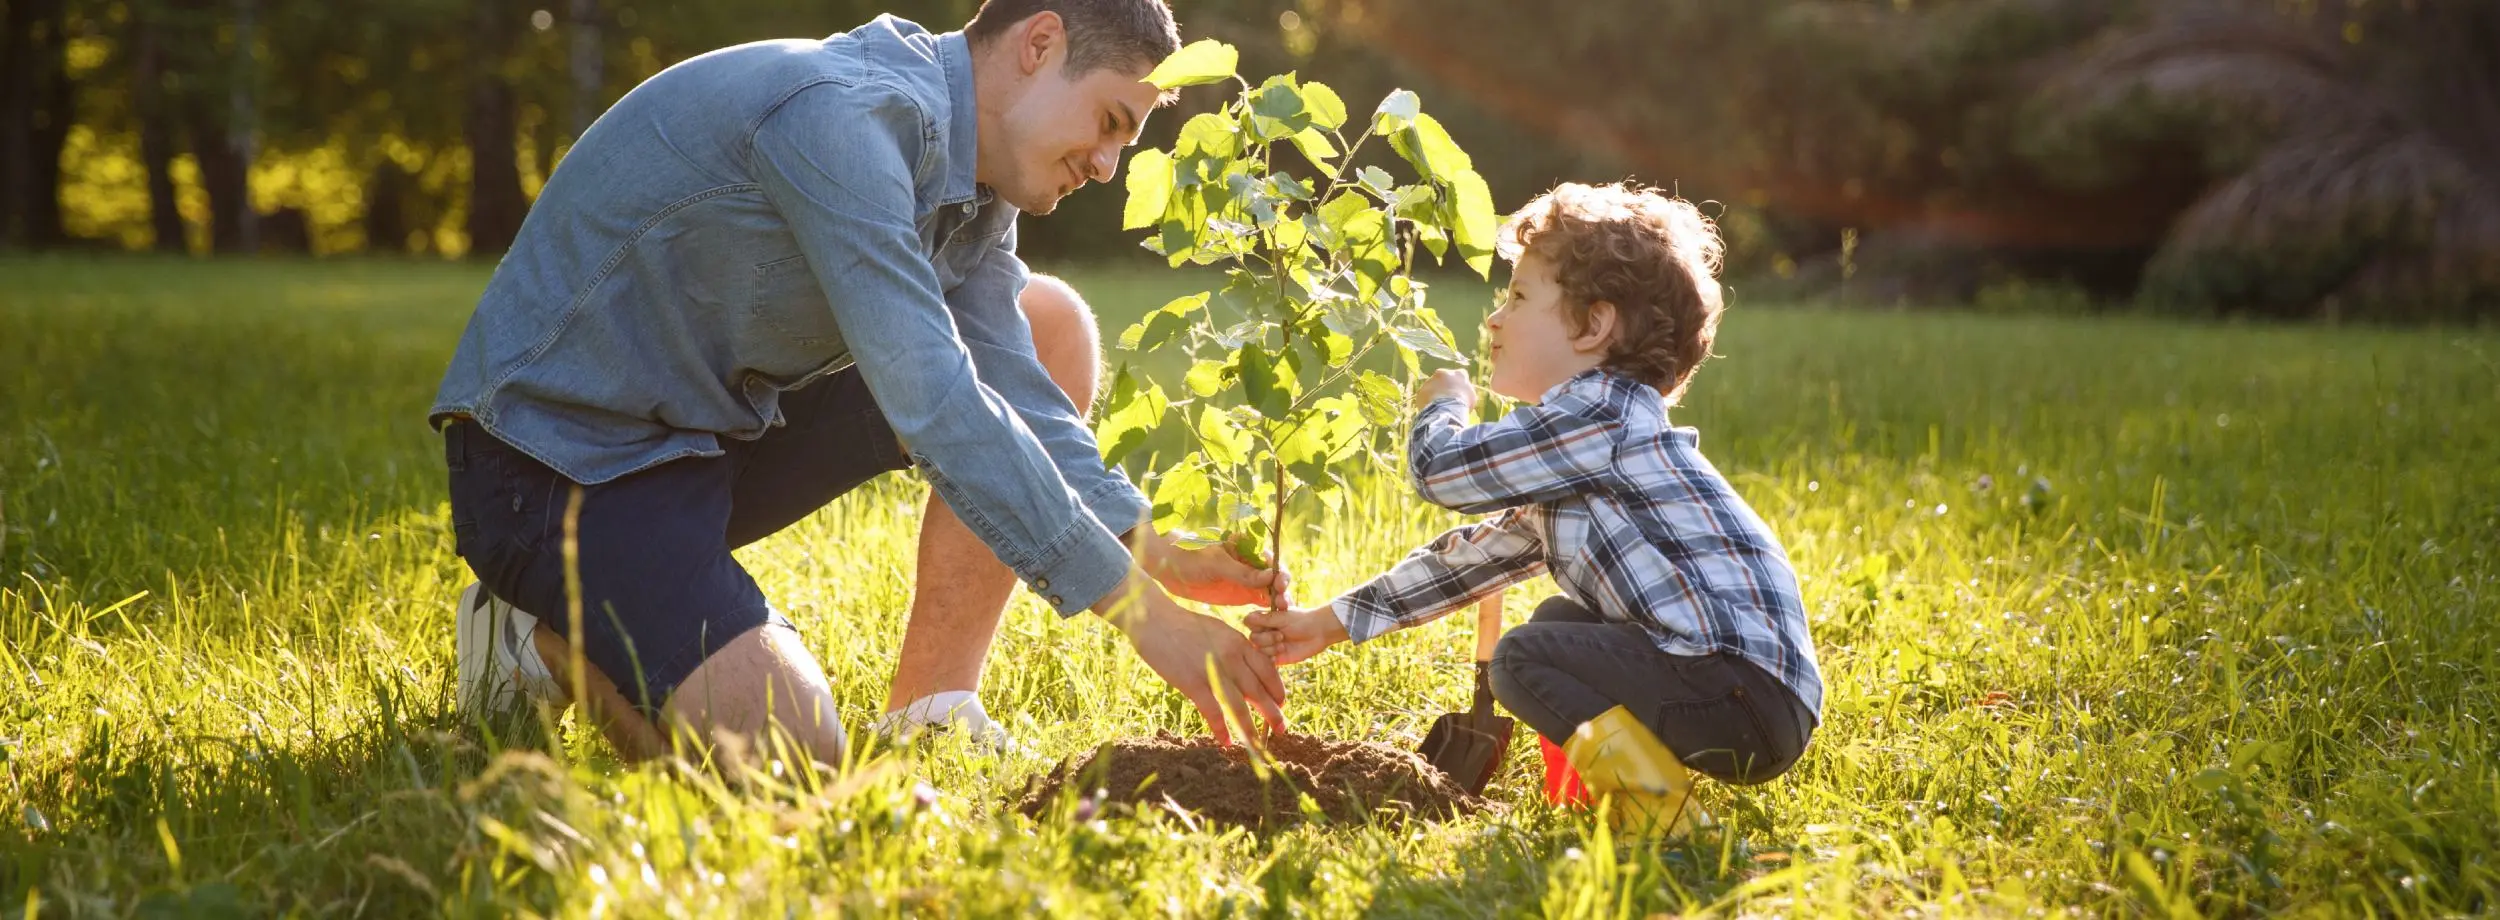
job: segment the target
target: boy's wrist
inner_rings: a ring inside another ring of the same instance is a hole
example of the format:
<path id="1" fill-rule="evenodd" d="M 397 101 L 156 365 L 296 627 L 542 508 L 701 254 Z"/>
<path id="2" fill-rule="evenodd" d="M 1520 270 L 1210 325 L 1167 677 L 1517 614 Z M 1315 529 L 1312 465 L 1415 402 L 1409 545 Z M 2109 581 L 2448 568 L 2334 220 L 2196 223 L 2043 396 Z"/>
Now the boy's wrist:
<path id="1" fill-rule="evenodd" d="M 1350 641 L 1350 636 L 1343 618 L 1338 612 L 1336 602 L 1332 600 L 1314 610 L 1314 614 L 1321 617 L 1321 636 L 1327 645 L 1333 645 Z"/>
<path id="2" fill-rule="evenodd" d="M 1337 641 L 1360 645 L 1376 635 L 1391 630 L 1372 630 L 1369 634 L 1356 628 L 1357 621 L 1377 625 L 1387 612 L 1376 609 L 1377 605 L 1364 603 L 1358 596 L 1363 589 L 1358 588 L 1329 600 L 1325 605 L 1336 632 L 1343 637 Z"/>

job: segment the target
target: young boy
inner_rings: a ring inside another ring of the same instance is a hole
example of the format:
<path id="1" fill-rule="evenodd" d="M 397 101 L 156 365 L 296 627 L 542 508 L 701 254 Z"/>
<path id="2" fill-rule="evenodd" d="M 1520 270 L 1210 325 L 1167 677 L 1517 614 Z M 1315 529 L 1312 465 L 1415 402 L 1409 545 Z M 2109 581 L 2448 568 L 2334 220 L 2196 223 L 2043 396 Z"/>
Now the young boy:
<path id="1" fill-rule="evenodd" d="M 1747 785 L 1778 777 L 1797 761 L 1819 719 L 1822 687 L 1795 576 L 1780 542 L 1699 451 L 1694 429 L 1669 427 L 1666 412 L 1709 352 L 1723 303 L 1716 275 L 1722 245 L 1712 224 L 1690 203 L 1629 186 L 1563 184 L 1527 205 L 1504 226 L 1499 253 L 1515 267 L 1502 305 L 1486 320 L 1493 391 L 1528 403 L 1497 422 L 1469 426 L 1477 392 L 1463 371 L 1442 370 L 1419 388 L 1410 445 L 1410 479 L 1425 498 L 1450 509 L 1493 516 L 1443 534 L 1384 574 L 1319 608 L 1252 614 L 1253 641 L 1282 664 L 1301 661 L 1342 640 L 1362 641 L 1431 620 L 1546 571 L 1564 590 L 1498 643 L 1491 677 L 1498 700 L 1560 750 L 1591 792 L 1614 797 L 1614 815 L 1628 825 L 1678 831 L 1691 825 L 1688 770 Z"/>

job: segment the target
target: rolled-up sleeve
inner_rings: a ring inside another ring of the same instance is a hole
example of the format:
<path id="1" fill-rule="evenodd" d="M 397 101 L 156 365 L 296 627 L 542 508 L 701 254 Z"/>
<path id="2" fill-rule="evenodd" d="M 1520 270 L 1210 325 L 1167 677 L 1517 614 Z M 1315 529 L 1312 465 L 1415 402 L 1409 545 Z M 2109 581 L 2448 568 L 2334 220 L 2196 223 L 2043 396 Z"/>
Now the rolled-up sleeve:
<path id="1" fill-rule="evenodd" d="M 961 283 L 946 294 L 981 381 L 1006 398 L 1040 441 L 1054 464 L 1099 522 L 1114 533 L 1125 533 L 1145 521 L 1151 505 L 1131 481 L 1107 469 L 1094 436 L 1072 401 L 1039 360 L 1028 319 L 1019 307 L 1019 297 L 1029 274 L 1015 250 L 1017 230 L 1011 228 Z"/>
<path id="2" fill-rule="evenodd" d="M 972 355 L 959 332 L 916 229 L 915 166 L 931 152 L 926 120 L 914 101 L 896 89 L 827 83 L 800 90 L 767 115 L 753 134 L 752 168 L 765 194 L 790 227 L 866 383 L 912 460 L 962 521 L 1018 576 L 1063 615 L 1087 609 L 1119 584 L 1133 564 L 1125 545 L 1090 512 L 1014 404 L 976 376 Z"/>

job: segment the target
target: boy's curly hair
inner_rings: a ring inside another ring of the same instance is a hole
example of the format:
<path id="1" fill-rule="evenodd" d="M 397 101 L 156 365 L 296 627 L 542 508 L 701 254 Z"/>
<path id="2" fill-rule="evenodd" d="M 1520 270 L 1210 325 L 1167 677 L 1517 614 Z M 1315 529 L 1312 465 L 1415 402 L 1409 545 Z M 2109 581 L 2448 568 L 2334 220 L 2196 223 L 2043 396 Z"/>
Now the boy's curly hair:
<path id="1" fill-rule="evenodd" d="M 1635 185 L 1562 183 L 1529 203 L 1503 224 L 1496 251 L 1515 265 L 1529 252 L 1538 255 L 1550 268 L 1564 295 L 1564 313 L 1576 333 L 1586 331 L 1592 305 L 1602 300 L 1615 306 L 1616 322 L 1603 365 L 1657 389 L 1671 404 L 1679 398 L 1697 366 L 1708 358 L 1724 303 L 1716 276 L 1723 262 L 1723 244 L 1714 222 L 1690 202 Z"/>

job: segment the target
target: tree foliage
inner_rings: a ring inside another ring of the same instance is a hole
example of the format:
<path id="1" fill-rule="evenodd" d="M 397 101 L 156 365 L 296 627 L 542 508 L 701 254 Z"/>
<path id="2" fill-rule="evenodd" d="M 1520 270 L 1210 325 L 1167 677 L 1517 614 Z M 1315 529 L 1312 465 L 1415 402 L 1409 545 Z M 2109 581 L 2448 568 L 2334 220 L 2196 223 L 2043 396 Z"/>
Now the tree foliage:
<path id="1" fill-rule="evenodd" d="M 1228 82 L 1239 89 L 1222 107 L 1187 118 L 1170 148 L 1143 148 L 1128 163 L 1123 227 L 1146 232 L 1143 246 L 1171 264 L 1221 267 L 1224 285 L 1174 299 L 1123 331 L 1119 351 L 1136 355 L 1179 348 L 1191 361 L 1177 379 L 1157 379 L 1124 365 L 1097 429 L 1107 462 L 1122 463 L 1168 427 L 1191 449 L 1148 464 L 1158 529 L 1196 528 L 1229 535 L 1248 558 L 1281 556 L 1284 512 L 1297 495 L 1310 494 L 1333 511 L 1341 510 L 1349 470 L 1388 463 L 1407 390 L 1427 362 L 1463 362 L 1452 335 L 1428 304 L 1429 286 L 1414 274 L 1419 249 L 1489 276 L 1496 226 L 1491 197 L 1471 158 L 1409 90 L 1391 91 L 1368 116 L 1354 116 L 1336 90 L 1288 72 L 1254 84 L 1236 75 L 1237 49 L 1211 40 L 1190 44 L 1149 77 L 1165 88 Z M 1408 180 L 1378 165 L 1353 166 L 1364 146 L 1376 140 L 1392 148 Z"/>
<path id="2" fill-rule="evenodd" d="M 1861 286 L 1920 299 L 1966 296 L 1995 271 L 2069 276 L 2104 293 L 2197 311 L 2219 308 L 2295 315 L 2462 316 L 2500 313 L 2500 129 L 2500 6 L 2481 0 L 2333 4 L 2238 0 L 1932 0 L 1892 3 L 1816 0 L 1646 5 L 1634 29 L 1621 3 L 1519 5 L 1495 0 L 1336 0 L 1337 17 L 1403 61 L 1552 139 L 1603 149 L 1644 178 L 1731 203 L 1727 224 L 1737 267 L 1761 270 L 1785 253 L 1830 253 L 1848 228 L 1869 242 L 1857 259 Z"/>
<path id="3" fill-rule="evenodd" d="M 1236 50 L 1235 72 L 1304 74 L 1364 100 L 1406 86 L 1433 100 L 1439 126 L 1468 149 L 1492 199 L 1515 203 L 1563 179 L 1635 178 L 1718 203 L 1739 297 L 1778 289 L 1875 301 L 1953 301 L 2008 279 L 2070 280 L 2104 299 L 2138 299 L 2179 310 L 2420 317 L 2489 316 L 2500 299 L 2500 62 L 2500 5 L 2481 0 L 2334 3 L 2257 0 L 1793 0 L 1524 4 L 1501 0 L 1192 0 L 1176 8 L 1186 37 L 1215 37 Z M 542 182 L 580 122 L 660 67 L 708 49 L 755 39 L 828 34 L 890 11 L 942 30 L 964 21 L 977 0 L 835 0 L 805 5 L 665 0 L 0 0 L 0 236 L 17 245 L 66 245 L 79 236 L 139 247 L 174 224 L 205 244 L 253 210 L 298 211 L 314 250 L 458 251 L 480 184 L 506 205 Z M 1125 215 L 1120 195 L 1077 195 L 1021 236 L 1035 260 L 1120 258 L 1134 252 L 1102 230 Z M 1193 95 L 1148 127 L 1147 142 L 1171 149 L 1190 119 L 1222 105 Z M 1388 167 L 1400 160 L 1385 141 L 1347 163 Z M 515 170 L 479 174 L 479 156 Z"/>

